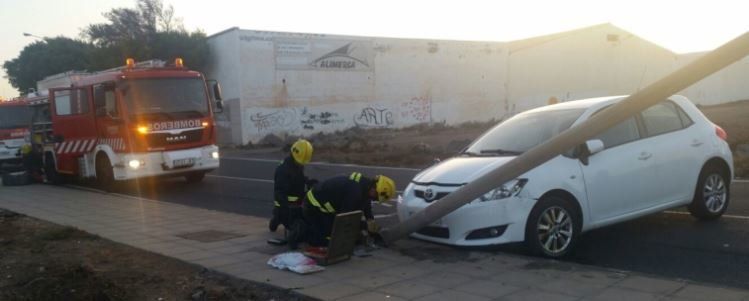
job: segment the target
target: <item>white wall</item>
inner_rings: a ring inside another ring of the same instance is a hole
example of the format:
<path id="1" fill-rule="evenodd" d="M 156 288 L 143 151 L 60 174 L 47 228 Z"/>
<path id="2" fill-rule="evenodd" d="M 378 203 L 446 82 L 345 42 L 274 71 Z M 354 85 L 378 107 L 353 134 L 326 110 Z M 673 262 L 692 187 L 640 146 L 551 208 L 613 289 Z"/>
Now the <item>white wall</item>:
<path id="1" fill-rule="evenodd" d="M 373 38 L 237 30 L 230 33 L 209 38 L 216 67 L 208 72 L 209 77 L 217 73 L 223 85 L 239 91 L 238 106 L 231 106 L 231 141 L 237 144 L 256 142 L 271 133 L 279 136 L 290 135 L 309 135 L 319 132 L 329 132 L 355 127 L 401 127 L 428 122 L 460 123 L 469 120 L 487 120 L 504 116 L 506 75 L 505 70 L 507 51 L 503 43 L 490 43 Z M 237 107 L 240 112 L 241 125 L 236 125 Z M 233 54 L 233 49 L 238 49 L 238 57 Z"/>
<path id="2" fill-rule="evenodd" d="M 205 72 L 208 79 L 213 79 L 218 80 L 222 88 L 222 94 L 224 105 L 224 112 L 216 114 L 217 134 L 219 144 L 235 143 L 242 140 L 241 132 L 242 120 L 240 106 L 240 92 L 242 84 L 238 66 L 239 57 L 238 30 L 231 29 L 222 34 L 213 36 L 208 39 L 209 51 L 209 63 Z"/>
<path id="3" fill-rule="evenodd" d="M 563 35 L 532 47 L 515 48 L 510 52 L 508 72 L 509 76 L 508 86 L 510 107 L 517 113 L 531 108 L 548 104 L 555 99 L 559 102 L 591 97 L 630 94 L 667 74 L 672 69 L 677 57 L 674 54 L 613 26 L 602 25 L 572 34 Z"/>
<path id="4" fill-rule="evenodd" d="M 745 58 L 740 60 L 720 71 L 702 80 L 679 93 L 686 96 L 695 103 L 703 105 L 712 105 L 741 100 L 745 100 L 749 99 L 749 87 L 746 83 L 749 76 L 749 58 Z M 684 66 L 700 56 L 702 54 L 692 54 L 679 57 L 679 66 Z"/>
<path id="5" fill-rule="evenodd" d="M 449 124 L 500 119 L 525 110 L 551 103 L 601 96 L 631 94 L 691 61 L 700 54 L 680 56 L 610 24 L 603 24 L 579 30 L 506 43 L 419 40 L 252 31 L 235 29 L 210 37 L 212 67 L 207 73 L 209 78 L 219 78 L 224 88 L 227 112 L 219 115 L 220 141 L 241 144 L 258 141 L 269 134 L 303 136 L 355 127 L 403 127 L 421 123 L 444 122 Z M 745 59 L 681 92 L 698 104 L 715 104 L 749 98 L 749 86 L 743 85 L 744 75 L 749 74 L 749 59 Z"/>

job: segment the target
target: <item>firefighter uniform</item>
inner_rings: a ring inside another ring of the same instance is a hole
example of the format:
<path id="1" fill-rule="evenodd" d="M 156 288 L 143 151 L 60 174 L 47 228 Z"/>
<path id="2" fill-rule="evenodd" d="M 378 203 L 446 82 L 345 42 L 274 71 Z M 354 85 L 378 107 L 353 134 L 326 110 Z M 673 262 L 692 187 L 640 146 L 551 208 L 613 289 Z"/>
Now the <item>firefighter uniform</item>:
<path id="1" fill-rule="evenodd" d="M 273 216 L 268 227 L 271 231 L 275 231 L 279 225 L 283 225 L 287 230 L 291 226 L 291 222 L 296 218 L 301 218 L 301 201 L 309 185 L 312 185 L 317 181 L 308 179 L 304 174 L 304 164 L 308 163 L 311 156 L 311 144 L 305 140 L 300 140 L 292 146 L 292 155 L 289 156 L 276 168 L 274 176 L 274 203 Z M 306 160 L 294 155 L 300 153 L 299 149 L 304 149 L 304 153 L 308 151 L 309 155 Z"/>
<path id="2" fill-rule="evenodd" d="M 373 224 L 374 220 L 371 204 L 372 200 L 384 201 L 392 197 L 395 189 L 393 181 L 383 175 L 373 178 L 363 177 L 361 173 L 355 172 L 348 176 L 338 176 L 325 181 L 306 193 L 304 207 L 304 220 L 307 227 L 304 238 L 312 247 L 327 247 L 335 217 L 338 214 L 361 210 L 368 221 Z"/>

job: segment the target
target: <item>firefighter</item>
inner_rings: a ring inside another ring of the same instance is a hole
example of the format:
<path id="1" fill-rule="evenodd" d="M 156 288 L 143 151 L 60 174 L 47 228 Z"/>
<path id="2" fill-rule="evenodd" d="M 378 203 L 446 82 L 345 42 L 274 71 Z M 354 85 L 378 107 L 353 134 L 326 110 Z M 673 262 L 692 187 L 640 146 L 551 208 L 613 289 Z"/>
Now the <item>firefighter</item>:
<path id="1" fill-rule="evenodd" d="M 269 224 L 269 230 L 274 233 L 279 225 L 284 225 L 285 229 L 289 229 L 292 221 L 296 218 L 301 218 L 301 201 L 308 187 L 313 185 L 318 181 L 307 178 L 304 174 L 304 166 L 311 161 L 313 150 L 312 144 L 308 141 L 303 139 L 299 139 L 290 147 L 290 155 L 276 168 L 274 178 L 274 203 L 273 216 Z"/>
<path id="2" fill-rule="evenodd" d="M 372 178 L 364 177 L 361 173 L 355 172 L 348 176 L 340 176 L 329 179 L 317 185 L 306 194 L 304 205 L 304 223 L 302 228 L 293 226 L 289 234 L 289 246 L 294 250 L 299 242 L 305 241 L 312 247 L 322 252 L 326 251 L 332 229 L 334 218 L 338 214 L 361 210 L 364 215 L 368 232 L 376 233 L 380 230 L 373 217 L 371 201 L 375 200 L 381 203 L 391 199 L 395 194 L 395 184 L 393 180 L 383 175 L 379 175 Z"/>
<path id="3" fill-rule="evenodd" d="M 24 144 L 19 151 L 20 151 L 24 168 L 28 173 L 33 181 L 41 183 L 44 182 L 42 175 L 42 167 L 43 163 L 42 154 L 42 138 L 38 135 L 34 135 L 30 144 Z"/>

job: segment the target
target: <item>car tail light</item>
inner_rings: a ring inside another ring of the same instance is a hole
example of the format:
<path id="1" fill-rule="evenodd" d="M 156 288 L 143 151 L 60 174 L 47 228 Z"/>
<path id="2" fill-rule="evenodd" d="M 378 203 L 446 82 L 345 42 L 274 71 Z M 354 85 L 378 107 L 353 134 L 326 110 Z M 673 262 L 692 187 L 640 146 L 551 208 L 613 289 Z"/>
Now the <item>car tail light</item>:
<path id="1" fill-rule="evenodd" d="M 719 126 L 718 125 L 714 125 L 715 127 L 715 131 L 716 135 L 722 139 L 722 140 L 727 141 L 727 135 L 726 131 Z"/>

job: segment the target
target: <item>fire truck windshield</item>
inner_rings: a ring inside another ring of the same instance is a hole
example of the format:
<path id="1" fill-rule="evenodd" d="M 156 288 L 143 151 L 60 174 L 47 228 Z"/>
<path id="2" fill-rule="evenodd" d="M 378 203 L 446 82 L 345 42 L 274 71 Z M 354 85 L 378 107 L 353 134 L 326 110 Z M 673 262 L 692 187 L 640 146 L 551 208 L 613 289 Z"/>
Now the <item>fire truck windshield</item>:
<path id="1" fill-rule="evenodd" d="M 0 106 L 0 129 L 7 129 L 26 128 L 30 126 L 31 120 L 31 109 L 27 106 L 17 106 Z"/>
<path id="2" fill-rule="evenodd" d="M 135 79 L 126 81 L 121 87 L 122 93 L 130 115 L 152 118 L 157 118 L 162 115 L 168 119 L 177 118 L 186 118 L 203 117 L 208 115 L 208 101 L 206 97 L 205 86 L 202 80 L 198 78 L 151 78 L 147 79 Z"/>

